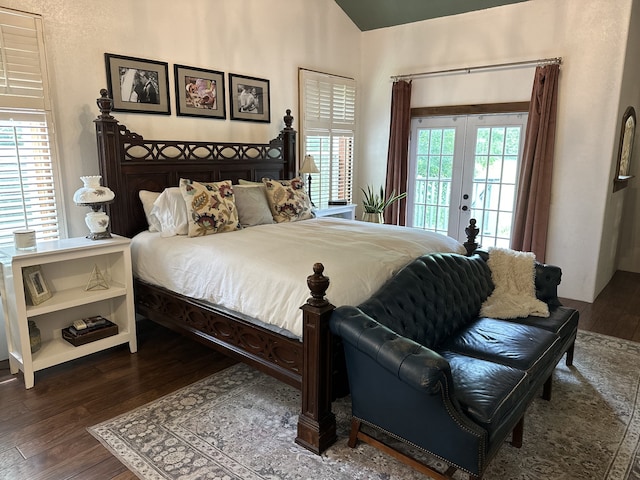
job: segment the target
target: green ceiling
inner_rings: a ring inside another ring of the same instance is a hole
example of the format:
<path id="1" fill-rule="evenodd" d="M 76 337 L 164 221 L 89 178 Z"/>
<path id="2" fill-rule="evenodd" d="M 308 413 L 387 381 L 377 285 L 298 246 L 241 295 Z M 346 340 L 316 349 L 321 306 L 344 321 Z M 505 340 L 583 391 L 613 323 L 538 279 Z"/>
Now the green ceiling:
<path id="1" fill-rule="evenodd" d="M 504 5 L 522 2 L 528 0 L 335 0 L 361 31 L 371 30 L 391 26 L 474 11 Z"/>

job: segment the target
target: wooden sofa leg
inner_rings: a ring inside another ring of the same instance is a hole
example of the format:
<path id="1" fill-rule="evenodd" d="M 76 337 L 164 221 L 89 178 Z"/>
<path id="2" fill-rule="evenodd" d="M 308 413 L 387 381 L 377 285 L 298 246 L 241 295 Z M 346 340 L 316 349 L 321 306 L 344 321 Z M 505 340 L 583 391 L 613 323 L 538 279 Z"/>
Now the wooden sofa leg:
<path id="1" fill-rule="evenodd" d="M 545 382 L 543 388 L 543 392 L 542 396 L 544 400 L 550 401 L 551 399 L 552 393 L 553 375 L 551 374 Z"/>
<path id="2" fill-rule="evenodd" d="M 351 423 L 351 429 L 348 442 L 348 446 L 352 448 L 356 446 L 358 438 L 358 434 L 360 430 L 361 425 L 361 421 L 355 418 L 352 418 Z"/>
<path id="3" fill-rule="evenodd" d="M 524 418 L 524 414 L 514 428 L 512 434 L 512 439 L 511 444 L 517 448 L 521 448 L 523 443 Z"/>
<path id="4" fill-rule="evenodd" d="M 358 439 L 395 458 L 401 462 L 409 466 L 435 480 L 451 480 L 454 473 L 458 470 L 454 467 L 450 466 L 445 473 L 441 473 L 428 465 L 403 453 L 360 430 L 361 426 L 361 421 L 352 417 L 351 424 L 351 429 L 348 442 L 348 447 L 355 448 Z M 469 480 L 480 480 L 482 476 L 475 476 L 471 475 Z"/>
<path id="5" fill-rule="evenodd" d="M 574 351 L 575 345 L 575 341 L 574 341 L 569 348 L 566 353 L 566 365 L 568 366 L 572 366 L 573 364 Z"/>

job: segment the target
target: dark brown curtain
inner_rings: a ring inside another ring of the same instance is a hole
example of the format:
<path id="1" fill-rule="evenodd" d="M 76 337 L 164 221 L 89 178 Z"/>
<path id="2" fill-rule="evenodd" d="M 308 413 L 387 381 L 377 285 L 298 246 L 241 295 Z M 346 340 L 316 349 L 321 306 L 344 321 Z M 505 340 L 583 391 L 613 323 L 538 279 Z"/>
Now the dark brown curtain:
<path id="1" fill-rule="evenodd" d="M 411 82 L 401 81 L 396 81 L 393 85 L 392 91 L 390 132 L 387 165 L 385 192 L 389 196 L 393 190 L 397 194 L 407 192 L 408 161 L 411 120 L 410 104 L 411 98 Z M 384 212 L 385 224 L 406 225 L 406 199 L 392 203 Z"/>
<path id="2" fill-rule="evenodd" d="M 515 215 L 514 230 L 511 242 L 511 249 L 533 252 L 540 263 L 545 261 L 547 235 L 550 205 L 550 198 L 555 137 L 559 68 L 558 64 L 537 67 L 533 87 L 528 118 L 523 156 L 521 164 Z"/>

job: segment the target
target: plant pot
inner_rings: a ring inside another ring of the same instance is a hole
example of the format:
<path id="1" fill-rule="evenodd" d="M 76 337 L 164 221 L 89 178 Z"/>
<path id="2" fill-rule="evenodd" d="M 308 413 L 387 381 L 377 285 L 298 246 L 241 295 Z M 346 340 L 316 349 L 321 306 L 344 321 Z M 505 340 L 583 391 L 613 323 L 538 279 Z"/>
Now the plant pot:
<path id="1" fill-rule="evenodd" d="M 369 213 L 365 212 L 362 219 L 363 221 L 373 223 L 378 223 L 383 224 L 384 222 L 383 214 L 382 212 L 378 213 Z"/>

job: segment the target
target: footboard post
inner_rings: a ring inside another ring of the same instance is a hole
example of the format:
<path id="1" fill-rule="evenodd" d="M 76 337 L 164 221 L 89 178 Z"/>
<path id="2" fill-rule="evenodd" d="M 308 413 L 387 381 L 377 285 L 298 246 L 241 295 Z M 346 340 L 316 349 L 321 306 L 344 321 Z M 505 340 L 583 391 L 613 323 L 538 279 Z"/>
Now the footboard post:
<path id="1" fill-rule="evenodd" d="M 324 267 L 321 263 L 316 263 L 313 268 L 314 274 L 307 278 L 307 283 L 312 295 L 302 307 L 303 313 L 303 363 L 302 386 L 302 408 L 298 421 L 296 443 L 315 453 L 320 454 L 336 441 L 336 421 L 331 409 L 331 335 L 329 327 L 329 319 L 334 308 L 324 297 L 329 284 L 329 279 L 323 275 Z"/>
<path id="2" fill-rule="evenodd" d="M 478 243 L 476 242 L 476 238 L 479 233 L 479 229 L 476 225 L 476 219 L 471 218 L 469 226 L 465 227 L 465 232 L 467 236 L 467 241 L 463 244 L 467 252 L 467 256 L 471 256 L 478 247 Z"/>

